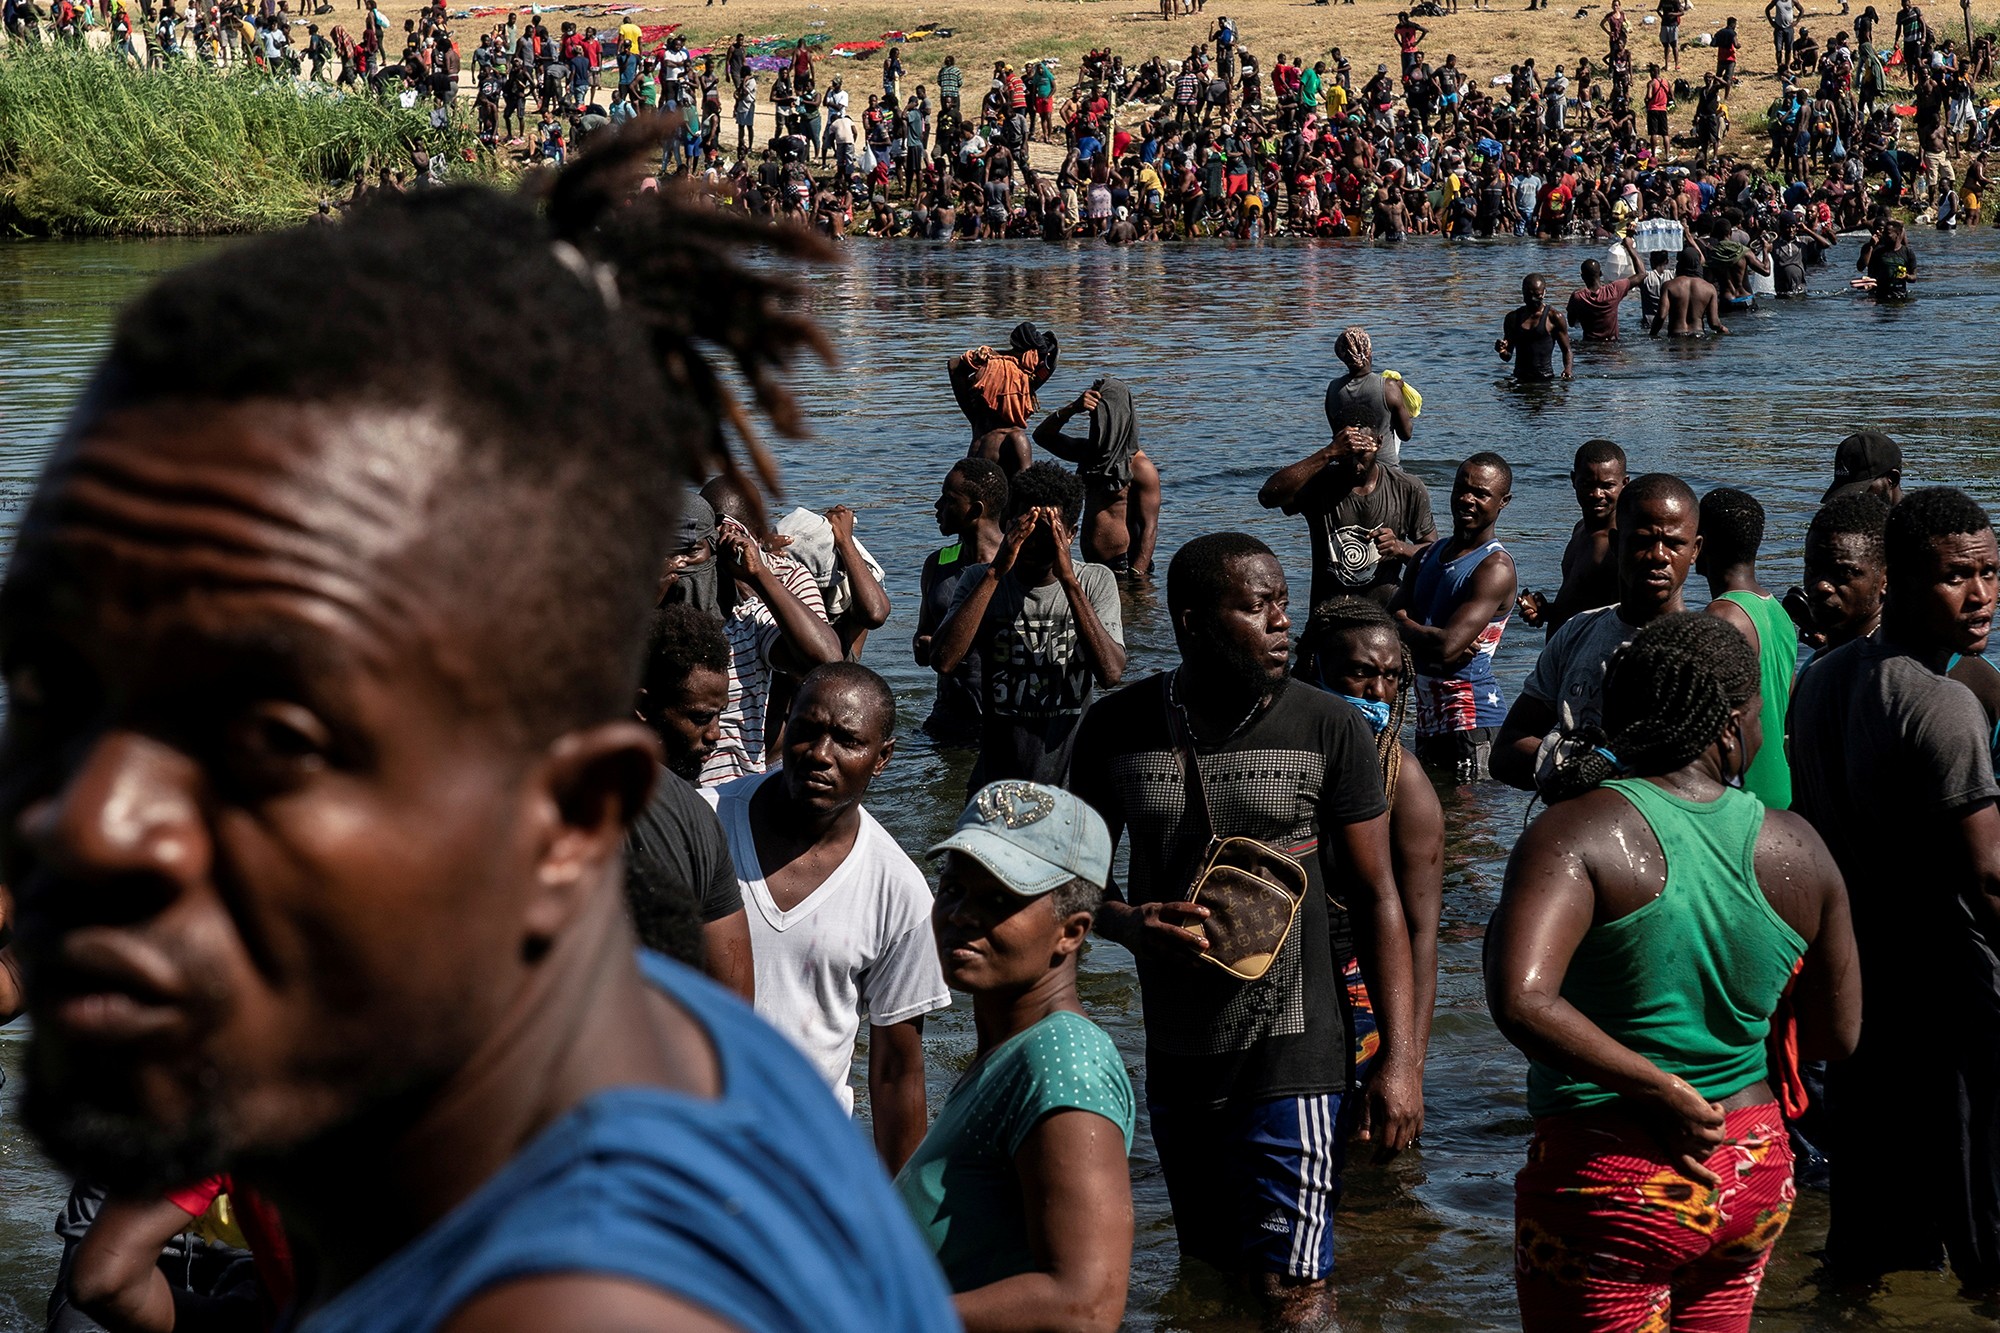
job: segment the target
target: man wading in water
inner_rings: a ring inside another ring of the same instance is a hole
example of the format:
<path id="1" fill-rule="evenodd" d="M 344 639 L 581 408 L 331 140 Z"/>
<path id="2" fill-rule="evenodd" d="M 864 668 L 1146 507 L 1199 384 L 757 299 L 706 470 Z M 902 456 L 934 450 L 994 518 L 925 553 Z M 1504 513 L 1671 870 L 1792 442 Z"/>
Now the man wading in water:
<path id="1" fill-rule="evenodd" d="M 793 1048 L 695 972 L 638 952 L 624 902 L 620 848 L 654 781 L 659 743 L 632 713 L 648 619 L 688 466 L 724 466 L 722 422 L 738 413 L 686 329 L 715 338 L 782 427 L 797 429 L 797 407 L 772 368 L 822 338 L 735 256 L 741 224 L 658 193 L 618 206 L 659 150 L 656 135 L 616 138 L 553 180 L 545 205 L 471 186 L 382 199 L 338 227 L 288 229 L 168 275 L 126 309 L 101 368 L 48 461 L 0 592 L 10 706 L 0 764 L 0 839 L 34 1016 L 24 1116 L 57 1163 L 129 1194 L 229 1171 L 280 1209 L 305 1278 L 290 1316 L 319 1333 L 591 1329 L 950 1329 L 957 1321 L 936 1268 L 851 1124 Z M 806 253 L 806 238 L 762 229 L 759 243 Z M 455 315 L 445 327 L 423 316 L 440 299 Z"/>
<path id="2" fill-rule="evenodd" d="M 1055 334 L 1039 331 L 1033 323 L 1024 322 L 1012 329 L 1008 348 L 978 347 L 952 358 L 947 367 L 953 394 L 974 433 L 967 456 L 995 462 L 1010 478 L 1030 465 L 1032 452 L 1026 426 L 1036 407 L 1034 394 L 1053 372 L 1060 348 Z"/>
<path id="3" fill-rule="evenodd" d="M 1555 378 L 1553 363 L 1555 349 L 1559 344 L 1563 360 L 1562 379 L 1572 378 L 1573 356 L 1567 322 L 1563 314 L 1549 307 L 1546 301 L 1546 280 L 1539 274 L 1530 274 L 1522 283 L 1523 304 L 1505 317 L 1502 337 L 1495 343 L 1495 350 L 1502 359 L 1513 358 L 1516 378 L 1522 381 L 1548 381 Z"/>
<path id="4" fill-rule="evenodd" d="M 1140 447 L 1131 391 L 1121 380 L 1105 376 L 1071 403 L 1044 419 L 1034 432 L 1034 443 L 1055 456 L 1076 464 L 1085 489 L 1085 507 L 1079 536 L 1084 559 L 1139 578 L 1151 577 L 1161 501 L 1160 471 Z M 1081 438 L 1066 436 L 1062 428 L 1079 413 L 1090 416 L 1089 434 Z"/>
<path id="5" fill-rule="evenodd" d="M 1618 575 L 1615 557 L 1617 503 L 1627 480 L 1627 458 L 1621 447 L 1611 440 L 1593 439 L 1580 446 L 1575 455 L 1570 480 L 1582 516 L 1575 526 L 1561 559 L 1562 583 L 1554 599 L 1540 592 L 1524 592 L 1517 605 L 1524 623 L 1552 634 L 1577 613 L 1618 600 Z"/>

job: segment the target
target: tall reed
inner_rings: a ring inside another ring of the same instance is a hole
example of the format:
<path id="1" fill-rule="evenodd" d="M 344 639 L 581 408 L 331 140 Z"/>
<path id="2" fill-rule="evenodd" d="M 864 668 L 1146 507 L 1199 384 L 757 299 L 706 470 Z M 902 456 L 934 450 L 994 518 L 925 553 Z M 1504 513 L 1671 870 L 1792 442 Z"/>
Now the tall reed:
<path id="1" fill-rule="evenodd" d="M 164 69 L 137 70 L 107 51 L 12 43 L 0 52 L 0 219 L 17 230 L 58 235 L 211 233 L 253 230 L 294 223 L 312 212 L 317 201 L 369 160 L 403 166 L 419 141 L 457 164 L 473 136 L 461 130 L 432 131 L 427 114 L 378 99 L 243 71 L 224 73 L 181 59 Z"/>

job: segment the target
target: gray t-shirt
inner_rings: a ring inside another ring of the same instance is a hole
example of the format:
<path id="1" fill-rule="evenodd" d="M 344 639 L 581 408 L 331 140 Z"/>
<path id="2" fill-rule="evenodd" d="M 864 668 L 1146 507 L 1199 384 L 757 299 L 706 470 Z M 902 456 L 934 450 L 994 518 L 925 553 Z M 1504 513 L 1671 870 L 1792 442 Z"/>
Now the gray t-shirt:
<path id="1" fill-rule="evenodd" d="M 1436 534 L 1428 492 L 1422 481 L 1394 467 L 1382 466 L 1376 488 L 1363 496 L 1349 487 L 1346 476 L 1327 468 L 1308 482 L 1285 511 L 1306 516 L 1313 547 L 1312 604 L 1343 595 L 1368 595 L 1385 603 L 1393 593 L 1406 567 L 1405 560 L 1381 558 L 1371 536 L 1375 529 L 1387 526 L 1401 541 L 1422 543 Z"/>
<path id="2" fill-rule="evenodd" d="M 1950 1014 L 1953 1025 L 1996 1014 L 1996 941 L 1987 938 L 1961 897 L 1973 884 L 1958 824 L 1971 809 L 2000 797 L 1993 770 L 1986 716 L 1973 692 L 1876 635 L 1813 658 L 1797 679 L 1789 715 L 1794 791 L 1793 807 L 1823 836 L 1847 884 L 1863 970 L 1869 1024 L 1886 1015 L 1922 1016 L 1924 1029 Z M 1898 1041 L 1916 1037 L 1916 1030 L 1897 1026 Z M 1951 1040 L 1967 1040 L 1962 1026 L 1953 1029 Z"/>
<path id="3" fill-rule="evenodd" d="M 1337 434 L 1343 419 L 1364 421 L 1376 429 L 1382 444 L 1377 458 L 1386 466 L 1398 466 L 1401 440 L 1393 428 L 1393 419 L 1386 397 L 1386 382 L 1380 372 L 1372 370 L 1359 376 L 1350 372 L 1329 382 L 1324 405 L 1330 429 Z"/>
<path id="4" fill-rule="evenodd" d="M 1578 613 L 1550 637 L 1522 690 L 1523 697 L 1536 699 L 1550 706 L 1557 716 L 1559 725 L 1569 730 L 1601 723 L 1604 678 L 1610 658 L 1639 631 L 1620 616 L 1616 604 Z"/>
<path id="5" fill-rule="evenodd" d="M 1060 581 L 1029 589 L 1013 573 L 1001 577 L 974 641 L 973 652 L 979 655 L 985 717 L 978 780 L 987 783 L 1004 777 L 1059 782 L 1068 761 L 1068 741 L 1092 694 L 1092 678 L 1082 650 L 1075 617 Z M 1122 645 L 1122 612 L 1115 574 L 1102 564 L 1084 563 L 1077 565 L 1079 587 L 1112 639 Z M 954 615 L 987 575 L 986 563 L 965 568 L 953 593 L 950 614 Z"/>

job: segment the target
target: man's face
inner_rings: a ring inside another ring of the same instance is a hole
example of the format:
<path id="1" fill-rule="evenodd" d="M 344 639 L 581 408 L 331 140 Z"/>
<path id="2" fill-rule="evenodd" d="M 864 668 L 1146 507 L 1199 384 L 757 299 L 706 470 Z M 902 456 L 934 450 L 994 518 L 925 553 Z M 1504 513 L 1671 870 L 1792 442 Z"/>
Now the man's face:
<path id="1" fill-rule="evenodd" d="M 934 506 L 938 527 L 942 535 L 953 536 L 965 532 L 973 523 L 978 501 L 960 473 L 954 472 L 947 476 L 942 486 L 940 495 Z"/>
<path id="2" fill-rule="evenodd" d="M 459 1068 L 492 1026 L 524 974 L 521 910 L 539 872 L 548 824 L 529 785 L 535 765 L 510 736 L 480 639 L 452 616 L 459 599 L 426 535 L 460 449 L 455 434 L 425 415 L 387 411 L 361 416 L 274 402 L 233 407 L 112 409 L 82 425 L 51 461 L 0 592 L 0 641 L 11 705 L 0 747 L 0 866 L 13 893 L 33 1019 L 27 1118 L 54 1157 L 79 1173 L 140 1188 L 287 1153 L 395 1096 L 421 1095 Z"/>
<path id="3" fill-rule="evenodd" d="M 945 853 L 932 915 L 935 944 L 947 985 L 969 994 L 1025 990 L 1048 975 L 1065 931 L 1048 897 L 1026 898 L 1012 891 L 976 859 L 956 850 Z"/>
<path id="4" fill-rule="evenodd" d="M 1959 534 L 1935 538 L 1930 545 L 1932 559 L 1913 572 L 1913 577 L 1896 579 L 1892 596 L 1898 623 L 1920 642 L 1967 656 L 1984 652 L 1991 629 L 1996 593 L 2000 588 L 2000 558 L 1991 529 L 1974 534 Z"/>
<path id="5" fill-rule="evenodd" d="M 1573 491 L 1584 519 L 1593 527 L 1608 523 L 1615 513 L 1617 501 L 1627 480 L 1626 467 L 1614 461 L 1576 466 L 1571 475 Z"/>
<path id="6" fill-rule="evenodd" d="M 1024 565 L 1034 569 L 1045 569 L 1054 565 L 1058 557 L 1058 546 L 1052 517 L 1056 511 L 1046 507 L 1036 509 L 1037 521 L 1036 526 L 1021 548 L 1016 567 Z M 1007 525 L 1011 526 L 1021 515 L 1010 512 Z"/>
<path id="7" fill-rule="evenodd" d="M 886 766 L 894 750 L 894 741 L 886 734 L 887 724 L 870 694 L 850 684 L 815 682 L 803 687 L 794 703 L 784 731 L 782 777 L 787 797 L 795 806 L 827 813 L 861 802 L 875 776 Z"/>
<path id="8" fill-rule="evenodd" d="M 1387 627 L 1365 628 L 1350 631 L 1332 640 L 1325 648 L 1319 665 L 1321 684 L 1334 691 L 1352 697 L 1381 702 L 1394 700 L 1400 689 L 1403 666 L 1403 653 L 1399 637 Z"/>
<path id="9" fill-rule="evenodd" d="M 648 701 L 651 706 L 646 719 L 661 739 L 667 769 L 690 782 L 697 780 L 704 764 L 719 744 L 721 733 L 720 716 L 728 701 L 727 677 L 724 673 L 697 664 L 677 688 L 665 692 L 660 699 Z"/>
<path id="10" fill-rule="evenodd" d="M 1665 497 L 1646 501 L 1629 510 L 1618 535 L 1620 594 L 1631 600 L 1664 607 L 1677 596 L 1700 549 L 1697 508 L 1677 498 Z"/>
<path id="11" fill-rule="evenodd" d="M 1282 569 L 1274 556 L 1253 553 L 1230 562 L 1228 586 L 1213 608 L 1193 613 L 1202 622 L 1193 629 L 1232 678 L 1267 691 L 1280 687 L 1287 674 L 1291 652 L 1288 586 Z"/>
<path id="12" fill-rule="evenodd" d="M 1869 542 L 1857 533 L 1809 534 L 1805 543 L 1803 587 L 1814 628 L 1833 639 L 1845 641 L 1869 630 L 1879 618 L 1886 589 L 1886 569 L 1878 547 L 1871 551 Z"/>
<path id="13" fill-rule="evenodd" d="M 1523 302 L 1529 310 L 1538 310 L 1545 304 L 1545 283 L 1536 277 L 1524 281 L 1522 288 Z"/>
<path id="14" fill-rule="evenodd" d="M 1450 501 L 1455 527 L 1461 535 L 1480 531 L 1492 526 L 1511 498 L 1511 488 L 1503 473 L 1492 465 L 1461 466 L 1456 475 Z"/>
<path id="15" fill-rule="evenodd" d="M 658 588 L 658 597 L 663 601 L 667 594 L 679 581 L 683 571 L 691 567 L 706 565 L 713 557 L 714 549 L 712 540 L 705 538 L 668 556 L 663 563 Z"/>
<path id="16" fill-rule="evenodd" d="M 1380 448 L 1380 440 L 1373 431 L 1364 427 L 1348 426 L 1339 429 L 1333 439 L 1335 465 L 1345 465 L 1356 478 L 1365 477 L 1375 464 Z"/>

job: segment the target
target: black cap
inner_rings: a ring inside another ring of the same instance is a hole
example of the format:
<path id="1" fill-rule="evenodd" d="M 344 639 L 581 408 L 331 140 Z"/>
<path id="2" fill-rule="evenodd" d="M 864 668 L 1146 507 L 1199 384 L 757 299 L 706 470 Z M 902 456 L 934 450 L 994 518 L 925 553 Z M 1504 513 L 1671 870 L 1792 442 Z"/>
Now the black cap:
<path id="1" fill-rule="evenodd" d="M 1902 469 L 1902 454 L 1899 446 L 1886 436 L 1876 432 L 1866 431 L 1852 434 L 1842 440 L 1836 449 L 1833 483 L 1821 498 L 1824 504 L 1840 496 L 1864 491 L 1876 480 L 1886 477 L 1899 477 Z"/>

